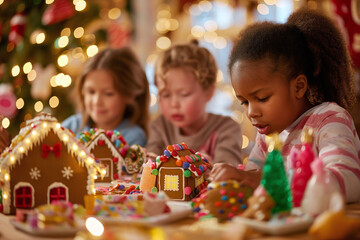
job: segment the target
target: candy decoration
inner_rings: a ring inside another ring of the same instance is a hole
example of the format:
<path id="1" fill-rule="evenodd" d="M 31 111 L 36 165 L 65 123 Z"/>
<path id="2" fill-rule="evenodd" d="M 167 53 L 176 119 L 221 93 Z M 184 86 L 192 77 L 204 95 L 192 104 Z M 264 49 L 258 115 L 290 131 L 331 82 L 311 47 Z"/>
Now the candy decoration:
<path id="1" fill-rule="evenodd" d="M 13 46 L 17 46 L 23 39 L 25 32 L 26 17 L 25 16 L 23 13 L 17 13 L 11 18 L 10 23 L 10 29 L 8 38 L 9 42 L 10 43 L 15 45 Z"/>
<path id="2" fill-rule="evenodd" d="M 17 110 L 16 105 L 16 101 L 17 99 L 15 95 L 12 91 L 12 88 L 10 84 L 1 84 L 0 87 L 0 112 L 4 117 L 11 118 L 16 115 Z"/>
<path id="3" fill-rule="evenodd" d="M 272 210 L 273 214 L 290 211 L 292 207 L 291 194 L 290 189 L 284 167 L 283 159 L 280 150 L 282 146 L 278 135 L 274 135 L 268 138 L 269 144 L 268 151 L 269 153 L 266 160 L 264 165 L 262 178 L 260 183 L 266 190 L 275 202 L 275 206 Z"/>
<path id="4" fill-rule="evenodd" d="M 74 5 L 69 2 L 69 0 L 55 0 L 45 11 L 42 17 L 42 22 L 44 25 L 48 25 L 55 24 L 70 18 L 75 14 Z"/>
<path id="5" fill-rule="evenodd" d="M 313 130 L 309 128 L 304 130 L 302 134 L 302 146 L 300 151 L 295 155 L 296 159 L 291 161 L 295 164 L 295 168 L 292 179 L 291 187 L 294 207 L 300 207 L 301 203 L 307 183 L 310 178 L 312 174 L 311 163 L 314 159 L 315 155 L 312 149 L 313 134 Z"/>
<path id="6" fill-rule="evenodd" d="M 311 164 L 311 168 L 313 173 L 312 176 L 308 182 L 307 185 L 302 202 L 301 207 L 304 212 L 309 214 L 313 216 L 316 216 L 327 210 L 329 208 L 329 204 L 330 196 L 335 192 L 332 187 L 334 184 L 330 182 L 330 178 L 326 171 L 325 171 L 323 162 L 317 157 Z"/>

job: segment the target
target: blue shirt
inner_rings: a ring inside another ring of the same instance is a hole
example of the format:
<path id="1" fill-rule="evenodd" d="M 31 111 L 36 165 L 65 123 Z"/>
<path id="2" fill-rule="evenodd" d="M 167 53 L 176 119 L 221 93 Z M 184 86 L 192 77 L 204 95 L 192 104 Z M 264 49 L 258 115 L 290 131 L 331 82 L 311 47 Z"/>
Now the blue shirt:
<path id="1" fill-rule="evenodd" d="M 129 145 L 138 144 L 143 147 L 146 145 L 146 135 L 143 129 L 139 126 L 131 123 L 128 119 L 124 119 L 114 130 L 116 130 L 120 132 Z M 82 120 L 81 114 L 77 114 L 69 117 L 62 122 L 62 126 L 65 128 L 69 129 L 74 132 L 77 138 L 79 138 L 80 133 L 83 131 L 89 131 L 91 127 L 87 125 L 82 129 L 80 129 Z"/>

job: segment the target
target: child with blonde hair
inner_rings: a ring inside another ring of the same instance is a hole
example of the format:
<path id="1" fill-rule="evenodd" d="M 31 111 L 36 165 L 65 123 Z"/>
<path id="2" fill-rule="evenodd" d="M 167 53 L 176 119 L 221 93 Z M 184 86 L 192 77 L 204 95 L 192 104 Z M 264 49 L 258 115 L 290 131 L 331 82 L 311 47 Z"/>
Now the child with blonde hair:
<path id="1" fill-rule="evenodd" d="M 198 42 L 194 41 L 192 43 L 181 45 L 176 45 L 165 51 L 159 58 L 156 65 L 155 82 L 159 91 L 159 103 L 162 114 L 151 123 L 148 142 L 146 147 L 147 151 L 160 155 L 168 145 L 184 142 L 191 148 L 204 154 L 213 162 L 225 162 L 237 166 L 241 161 L 242 136 L 240 126 L 233 120 L 229 117 L 207 113 L 205 108 L 207 103 L 212 97 L 216 88 L 217 66 L 214 57 L 206 48 L 198 46 Z"/>
<path id="2" fill-rule="evenodd" d="M 75 92 L 80 113 L 71 116 L 67 119 L 63 121 L 62 125 L 71 130 L 78 136 L 83 131 L 88 131 L 92 128 L 100 128 L 106 130 L 116 130 L 120 132 L 129 145 L 138 144 L 145 147 L 148 131 L 149 109 L 149 87 L 147 78 L 143 69 L 137 57 L 130 48 L 125 47 L 118 49 L 113 49 L 109 48 L 101 51 L 92 58 L 88 60 L 80 77 L 75 87 Z"/>
<path id="3" fill-rule="evenodd" d="M 313 129 L 313 149 L 317 157 L 323 162 L 325 170 L 329 175 L 333 187 L 341 191 L 346 198 L 347 202 L 360 202 L 360 142 L 351 116 L 345 109 L 349 109 L 353 104 L 355 100 L 351 61 L 344 39 L 334 22 L 324 15 L 316 11 L 305 9 L 301 9 L 292 14 L 285 24 L 279 24 L 267 22 L 253 24 L 242 31 L 238 40 L 233 49 L 230 57 L 229 68 L 231 75 L 232 84 L 238 99 L 245 108 L 249 119 L 257 130 L 256 144 L 249 157 L 249 161 L 244 172 L 229 165 L 216 163 L 210 175 L 216 181 L 234 179 L 256 187 L 261 179 L 262 169 L 268 153 L 265 136 L 277 132 L 283 143 L 282 153 L 285 161 L 290 161 L 290 152 L 292 148 L 301 149 L 301 130 L 309 127 Z"/>

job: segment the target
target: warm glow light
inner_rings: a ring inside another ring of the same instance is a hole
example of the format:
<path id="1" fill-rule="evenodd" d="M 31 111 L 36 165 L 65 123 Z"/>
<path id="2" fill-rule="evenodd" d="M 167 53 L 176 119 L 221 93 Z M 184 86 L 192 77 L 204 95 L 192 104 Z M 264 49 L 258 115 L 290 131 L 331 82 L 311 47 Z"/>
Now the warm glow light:
<path id="1" fill-rule="evenodd" d="M 208 12 L 212 9 L 212 4 L 208 1 L 200 1 L 199 3 L 199 7 L 201 11 Z"/>
<path id="2" fill-rule="evenodd" d="M 46 4 L 48 4 L 48 5 L 53 3 L 55 1 L 53 0 L 46 0 Z"/>
<path id="3" fill-rule="evenodd" d="M 81 151 L 80 154 L 81 157 L 83 157 L 87 154 L 83 151 Z"/>
<path id="4" fill-rule="evenodd" d="M 86 2 L 82 0 L 83 1 L 78 1 L 75 6 L 75 10 L 77 11 L 81 11 L 85 9 L 86 7 Z"/>
<path id="5" fill-rule="evenodd" d="M 34 104 L 34 108 L 36 112 L 41 112 L 43 109 L 43 103 L 40 101 L 38 101 Z"/>
<path id="6" fill-rule="evenodd" d="M 10 162 L 13 163 L 15 162 L 15 157 L 13 156 L 10 157 Z"/>
<path id="7" fill-rule="evenodd" d="M 12 76 L 15 77 L 20 73 L 20 67 L 17 65 L 16 65 L 12 68 L 12 72 L 11 70 L 12 74 Z"/>
<path id="8" fill-rule="evenodd" d="M 45 121 L 43 124 L 43 128 L 46 128 L 47 127 L 47 123 Z"/>
<path id="9" fill-rule="evenodd" d="M 24 141 L 28 144 L 31 143 L 30 139 L 28 138 Z"/>
<path id="10" fill-rule="evenodd" d="M 87 55 L 90 57 L 92 57 L 98 53 L 98 47 L 96 45 L 92 45 L 88 47 L 86 51 Z"/>
<path id="11" fill-rule="evenodd" d="M 269 14 L 269 9 L 267 5 L 263 4 L 259 4 L 257 7 L 257 11 L 262 15 L 266 15 Z"/>
<path id="12" fill-rule="evenodd" d="M 204 37 L 205 41 L 212 43 L 214 41 L 216 41 L 214 40 L 218 37 L 216 32 L 205 32 Z"/>
<path id="13" fill-rule="evenodd" d="M 63 48 L 67 46 L 69 42 L 69 38 L 67 36 L 63 36 L 59 38 L 58 42 L 58 46 L 61 48 Z"/>
<path id="14" fill-rule="evenodd" d="M 6 116 L 2 121 L 1 126 L 2 124 L 2 127 L 6 129 L 7 128 L 10 126 L 10 121 Z"/>
<path id="15" fill-rule="evenodd" d="M 20 147 L 19 150 L 22 154 L 25 150 L 24 147 Z"/>
<path id="16" fill-rule="evenodd" d="M 56 128 L 59 128 L 57 129 L 61 128 L 61 124 L 59 123 L 57 123 L 56 126 Z"/>
<path id="17" fill-rule="evenodd" d="M 7 172 L 5 175 L 5 179 L 7 182 L 10 178 L 10 176 Z"/>
<path id="18" fill-rule="evenodd" d="M 209 20 L 205 22 L 204 26 L 207 31 L 216 31 L 218 27 L 216 22 L 212 20 Z"/>
<path id="19" fill-rule="evenodd" d="M 205 31 L 203 27 L 198 25 L 197 25 L 191 28 L 191 34 L 196 38 L 200 38 L 204 36 Z"/>
<path id="20" fill-rule="evenodd" d="M 74 37 L 77 38 L 81 38 L 83 36 L 84 32 L 84 28 L 83 27 L 79 27 L 75 29 L 74 32 Z"/>
<path id="21" fill-rule="evenodd" d="M 67 55 L 61 55 L 60 57 L 59 55 L 58 62 L 57 60 L 59 66 L 62 67 L 66 66 L 67 65 L 69 60 Z"/>
<path id="22" fill-rule="evenodd" d="M 106 170 L 104 168 L 101 173 L 103 174 L 101 175 L 106 175 Z"/>
<path id="23" fill-rule="evenodd" d="M 277 4 L 278 0 L 264 0 L 264 2 L 268 5 L 273 5 Z"/>
<path id="24" fill-rule="evenodd" d="M 66 142 L 70 139 L 69 138 L 66 134 L 63 138 L 63 141 Z"/>
<path id="25" fill-rule="evenodd" d="M 227 42 L 225 38 L 223 37 L 217 37 L 213 42 L 214 47 L 218 49 L 222 49 L 226 47 L 227 46 Z"/>
<path id="26" fill-rule="evenodd" d="M 32 66 L 31 62 L 26 62 L 23 67 L 23 71 L 26 75 L 27 74 L 32 70 Z"/>
<path id="27" fill-rule="evenodd" d="M 6 193 L 4 193 L 3 196 L 4 199 L 7 199 L 8 197 Z"/>
<path id="28" fill-rule="evenodd" d="M 94 159 L 89 157 L 87 160 L 88 164 L 93 164 L 94 163 Z"/>
<path id="29" fill-rule="evenodd" d="M 155 27 L 158 32 L 160 33 L 164 33 L 168 31 L 170 29 L 171 25 L 170 20 L 167 18 L 159 18 L 156 22 L 156 23 Z"/>
<path id="30" fill-rule="evenodd" d="M 61 31 L 60 36 L 65 36 L 69 37 L 71 33 L 71 29 L 69 28 L 65 28 Z"/>
<path id="31" fill-rule="evenodd" d="M 156 46 L 160 49 L 164 49 L 162 50 L 168 49 L 171 45 L 171 40 L 167 37 L 163 36 L 163 37 L 158 38 L 156 42 Z"/>
<path id="32" fill-rule="evenodd" d="M 75 144 L 74 143 L 72 147 L 73 149 L 74 150 L 76 151 L 78 148 L 79 147 Z"/>
<path id="33" fill-rule="evenodd" d="M 30 80 L 30 82 L 36 79 L 37 74 L 35 70 L 33 69 L 28 73 L 27 77 L 29 82 Z"/>
<path id="34" fill-rule="evenodd" d="M 0 0 L 0 6 L 4 1 L 5 0 Z"/>
<path id="35" fill-rule="evenodd" d="M 56 108 L 59 104 L 59 98 L 56 96 L 54 96 L 49 99 L 49 104 L 51 108 Z"/>
<path id="36" fill-rule="evenodd" d="M 249 144 L 249 138 L 247 136 L 243 135 L 242 138 L 243 142 L 242 140 L 242 149 L 245 149 Z"/>
<path id="37" fill-rule="evenodd" d="M 109 10 L 108 15 L 109 19 L 110 19 L 114 20 L 119 18 L 121 14 L 121 10 L 118 8 L 113 8 Z"/>
<path id="38" fill-rule="evenodd" d="M 157 96 L 155 94 L 151 93 L 150 98 L 151 96 L 150 101 L 151 99 L 150 103 L 150 106 L 154 106 L 157 102 Z"/>
<path id="39" fill-rule="evenodd" d="M 179 25 L 179 24 L 178 20 L 174 19 L 170 19 L 170 28 L 169 29 L 170 31 L 174 31 L 178 29 Z"/>
<path id="40" fill-rule="evenodd" d="M 45 33 L 41 32 L 40 33 L 36 35 L 35 42 L 38 44 L 40 44 L 44 42 L 46 38 L 46 37 Z"/>

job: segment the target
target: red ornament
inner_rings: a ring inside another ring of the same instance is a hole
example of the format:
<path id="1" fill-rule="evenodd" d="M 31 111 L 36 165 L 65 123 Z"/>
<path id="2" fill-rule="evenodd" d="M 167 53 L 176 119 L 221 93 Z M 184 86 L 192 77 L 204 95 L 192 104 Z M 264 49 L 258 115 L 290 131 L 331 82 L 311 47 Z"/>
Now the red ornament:
<path id="1" fill-rule="evenodd" d="M 55 24 L 62 21 L 66 20 L 70 18 L 75 14 L 74 5 L 68 0 L 55 0 L 45 11 L 42 18 L 42 22 L 44 25 L 48 25 Z"/>
<path id="2" fill-rule="evenodd" d="M 17 13 L 11 18 L 10 23 L 10 29 L 8 37 L 9 43 L 11 43 L 15 45 L 16 47 L 23 39 L 23 38 L 25 31 L 26 18 L 24 14 L 22 13 Z"/>
<path id="3" fill-rule="evenodd" d="M 101 146 L 103 146 L 105 143 L 105 141 L 101 139 L 98 140 L 98 145 Z"/>
<path id="4" fill-rule="evenodd" d="M 47 158 L 47 157 L 51 151 L 54 153 L 57 158 L 61 156 L 61 151 L 62 147 L 61 142 L 59 142 L 52 146 L 46 145 L 47 144 L 42 144 L 42 156 L 43 158 Z"/>

